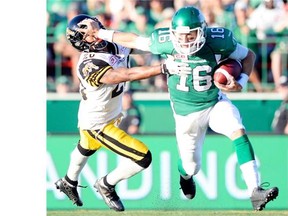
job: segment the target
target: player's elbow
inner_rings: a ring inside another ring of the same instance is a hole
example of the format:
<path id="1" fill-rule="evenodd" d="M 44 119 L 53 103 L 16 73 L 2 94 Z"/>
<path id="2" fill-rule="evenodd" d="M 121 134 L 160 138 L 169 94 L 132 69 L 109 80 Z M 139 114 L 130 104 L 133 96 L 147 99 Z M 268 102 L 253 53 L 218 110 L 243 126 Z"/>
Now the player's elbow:
<path id="1" fill-rule="evenodd" d="M 254 52 L 254 50 L 253 52 L 250 48 L 249 50 L 246 58 L 251 59 L 252 62 L 254 63 L 256 59 L 256 54 Z"/>

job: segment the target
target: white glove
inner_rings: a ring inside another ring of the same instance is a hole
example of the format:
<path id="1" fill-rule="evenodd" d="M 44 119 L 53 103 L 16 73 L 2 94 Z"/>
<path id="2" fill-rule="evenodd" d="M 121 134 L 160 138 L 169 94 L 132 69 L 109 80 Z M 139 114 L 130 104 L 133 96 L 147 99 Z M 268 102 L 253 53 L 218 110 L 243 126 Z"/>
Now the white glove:
<path id="1" fill-rule="evenodd" d="M 183 75 L 191 74 L 192 69 L 189 65 L 188 63 L 178 62 L 174 61 L 172 58 L 168 58 L 167 60 L 166 58 L 163 64 L 161 64 L 161 72 L 165 74 L 172 75 L 172 74 Z"/>

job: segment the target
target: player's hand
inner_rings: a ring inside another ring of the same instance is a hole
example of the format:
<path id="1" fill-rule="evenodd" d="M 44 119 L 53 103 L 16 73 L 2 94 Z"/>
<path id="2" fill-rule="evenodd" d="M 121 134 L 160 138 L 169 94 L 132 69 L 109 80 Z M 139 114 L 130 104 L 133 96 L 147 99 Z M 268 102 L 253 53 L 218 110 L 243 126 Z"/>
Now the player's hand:
<path id="1" fill-rule="evenodd" d="M 224 85 L 219 83 L 215 81 L 214 80 L 214 84 L 216 85 L 216 87 L 223 91 L 230 92 L 238 92 L 242 90 L 242 86 L 236 81 L 234 77 L 231 76 L 230 80 L 229 80 L 228 84 Z"/>
<path id="2" fill-rule="evenodd" d="M 191 68 L 188 63 L 178 62 L 177 62 L 170 58 L 167 58 L 162 65 L 162 69 L 161 72 L 165 74 L 171 75 L 175 74 L 180 75 L 184 75 L 191 74 L 192 69 Z"/>
<path id="3" fill-rule="evenodd" d="M 89 36 L 98 38 L 96 37 L 98 37 L 98 33 L 100 28 L 99 23 L 92 19 L 85 19 L 77 24 L 80 27 L 76 30 L 83 33 L 84 33 L 84 38 L 88 37 Z M 85 26 L 85 28 L 82 27 Z"/>

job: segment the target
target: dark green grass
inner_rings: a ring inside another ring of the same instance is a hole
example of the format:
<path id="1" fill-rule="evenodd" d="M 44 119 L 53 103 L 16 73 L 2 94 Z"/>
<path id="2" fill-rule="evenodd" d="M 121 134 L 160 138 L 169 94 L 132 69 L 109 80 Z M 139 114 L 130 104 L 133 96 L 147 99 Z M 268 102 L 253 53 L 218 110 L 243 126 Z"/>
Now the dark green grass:
<path id="1" fill-rule="evenodd" d="M 288 210 L 265 210 L 261 211 L 245 210 L 174 210 L 176 211 L 168 210 L 169 211 L 161 210 L 127 210 L 123 212 L 115 212 L 112 210 L 51 210 L 47 212 L 47 216 L 101 216 L 140 216 L 216 216 L 214 215 L 223 216 L 231 216 L 229 215 L 238 216 L 284 216 L 284 215 L 288 216 Z"/>

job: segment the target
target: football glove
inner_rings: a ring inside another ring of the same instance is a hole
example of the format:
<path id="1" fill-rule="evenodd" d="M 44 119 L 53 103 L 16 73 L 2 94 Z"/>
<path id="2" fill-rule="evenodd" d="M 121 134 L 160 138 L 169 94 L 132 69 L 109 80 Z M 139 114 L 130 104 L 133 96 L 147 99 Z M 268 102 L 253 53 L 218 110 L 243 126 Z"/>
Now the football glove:
<path id="1" fill-rule="evenodd" d="M 180 75 L 184 75 L 191 74 L 192 69 L 189 65 L 188 63 L 178 62 L 174 61 L 172 58 L 168 58 L 167 60 L 166 58 L 163 64 L 161 64 L 161 72 L 164 74 L 172 75 L 175 74 Z"/>

